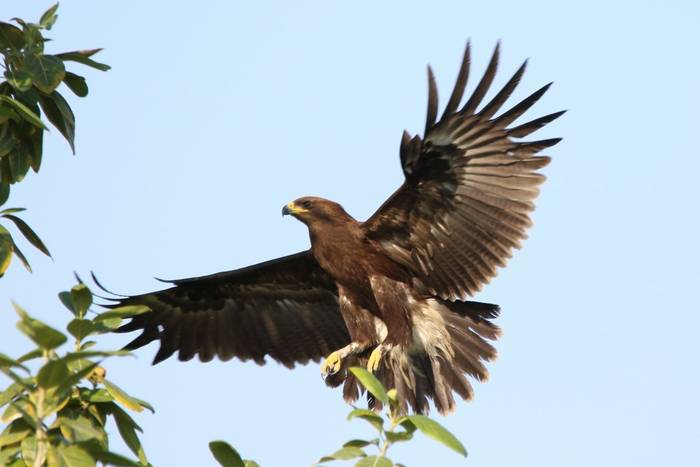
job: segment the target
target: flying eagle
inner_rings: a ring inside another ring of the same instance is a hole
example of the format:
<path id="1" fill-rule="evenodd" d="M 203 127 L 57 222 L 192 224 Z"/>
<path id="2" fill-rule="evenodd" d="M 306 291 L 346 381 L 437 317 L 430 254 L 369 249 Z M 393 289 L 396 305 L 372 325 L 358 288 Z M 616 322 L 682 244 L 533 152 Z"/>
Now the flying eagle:
<path id="1" fill-rule="evenodd" d="M 320 369 L 329 386 L 343 385 L 343 398 L 354 402 L 362 391 L 348 368 L 357 365 L 366 366 L 388 387 L 396 388 L 404 411 L 427 412 L 430 399 L 442 414 L 455 410 L 454 392 L 467 401 L 474 394 L 467 375 L 482 382 L 489 375 L 484 363 L 497 357 L 491 342 L 499 336 L 500 329 L 490 321 L 498 316 L 499 306 L 467 300 L 493 278 L 525 237 L 539 186 L 546 178 L 537 172 L 551 160 L 537 153 L 559 142 L 559 138 L 524 142 L 520 140 L 565 113 L 559 111 L 517 126 L 511 125 L 548 90 L 550 82 L 508 110 L 495 117 L 522 77 L 526 61 L 498 93 L 482 107 L 481 103 L 494 79 L 499 58 L 498 45 L 472 95 L 461 105 L 470 70 L 470 47 L 468 43 L 456 84 L 439 121 L 437 90 L 432 70 L 428 67 L 429 96 L 424 137 L 402 134 L 400 160 L 405 179 L 400 187 L 366 222 L 356 221 L 340 204 L 318 197 L 303 197 L 286 204 L 281 212 L 307 224 L 311 245 L 310 250 L 232 271 L 175 281 L 165 290 L 121 299 L 115 306 L 141 304 L 150 307 L 150 311 L 134 317 L 117 332 L 142 331 L 126 348 L 134 350 L 159 339 L 154 365 L 178 352 L 178 360 L 187 361 L 197 355 L 201 361 L 239 359 L 264 363 L 266 355 L 290 368 L 326 357 Z"/>

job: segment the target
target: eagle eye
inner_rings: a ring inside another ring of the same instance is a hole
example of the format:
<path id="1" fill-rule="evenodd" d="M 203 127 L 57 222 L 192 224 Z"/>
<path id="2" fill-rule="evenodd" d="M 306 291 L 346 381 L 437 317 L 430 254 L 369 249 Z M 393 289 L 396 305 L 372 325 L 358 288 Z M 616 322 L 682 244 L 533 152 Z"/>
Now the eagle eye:
<path id="1" fill-rule="evenodd" d="M 307 209 L 311 208 L 312 203 L 310 202 L 312 201 L 304 201 L 302 204 L 303 208 Z"/>

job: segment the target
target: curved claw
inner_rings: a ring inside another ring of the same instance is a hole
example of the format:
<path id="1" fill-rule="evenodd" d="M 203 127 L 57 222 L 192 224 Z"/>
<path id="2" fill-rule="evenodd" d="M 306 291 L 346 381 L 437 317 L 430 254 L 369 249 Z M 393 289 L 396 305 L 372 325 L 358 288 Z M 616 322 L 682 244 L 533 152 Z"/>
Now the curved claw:
<path id="1" fill-rule="evenodd" d="M 372 352 L 368 360 L 367 365 L 367 370 L 373 373 L 379 368 L 383 354 L 383 350 L 381 346 L 377 346 Z"/>
<path id="2" fill-rule="evenodd" d="M 326 358 L 321 366 L 321 374 L 325 377 L 336 373 L 341 370 L 342 361 L 342 357 L 340 351 L 334 351 Z"/>

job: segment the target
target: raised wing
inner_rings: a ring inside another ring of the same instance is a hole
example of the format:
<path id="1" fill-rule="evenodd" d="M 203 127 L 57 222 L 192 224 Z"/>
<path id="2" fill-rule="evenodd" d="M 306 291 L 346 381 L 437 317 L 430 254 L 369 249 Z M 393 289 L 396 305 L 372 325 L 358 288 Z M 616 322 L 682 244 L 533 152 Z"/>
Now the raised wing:
<path id="1" fill-rule="evenodd" d="M 266 354 L 290 368 L 297 362 L 315 361 L 350 342 L 348 332 L 339 310 L 336 285 L 320 267 L 310 253 L 306 251 L 233 271 L 206 276 L 173 281 L 174 287 L 157 292 L 122 299 L 116 306 L 141 304 L 150 307 L 151 311 L 134 317 L 116 332 L 142 331 L 127 347 L 134 350 L 156 340 L 160 340 L 160 347 L 154 359 L 154 364 L 168 358 L 177 351 L 179 360 L 186 361 L 198 354 L 201 361 L 210 361 L 215 355 L 225 361 L 235 356 L 243 360 L 253 359 L 260 364 L 264 364 Z"/>
<path id="2" fill-rule="evenodd" d="M 560 138 L 528 142 L 517 141 L 560 116 L 565 112 L 553 113 L 518 126 L 508 127 L 543 95 L 552 83 L 544 86 L 516 105 L 498 116 L 494 116 L 516 87 L 525 70 L 525 62 L 502 89 L 485 105 L 477 111 L 495 76 L 499 54 L 497 46 L 485 73 L 467 102 L 460 108 L 469 73 L 471 47 L 467 45 L 462 65 L 453 91 L 441 119 L 436 123 L 438 108 L 437 90 L 432 70 L 428 67 L 429 97 L 424 141 L 418 135 L 412 138 L 404 131 L 400 153 L 405 180 L 401 187 L 363 224 L 367 237 L 375 241 L 394 259 L 414 271 L 416 284 L 444 299 L 462 299 L 475 293 L 495 275 L 497 266 L 504 266 L 514 248 L 519 248 L 531 223 L 529 214 L 534 208 L 533 201 L 539 193 L 538 187 L 546 178 L 536 171 L 549 163 L 549 157 L 536 155 L 539 151 L 560 142 Z"/>

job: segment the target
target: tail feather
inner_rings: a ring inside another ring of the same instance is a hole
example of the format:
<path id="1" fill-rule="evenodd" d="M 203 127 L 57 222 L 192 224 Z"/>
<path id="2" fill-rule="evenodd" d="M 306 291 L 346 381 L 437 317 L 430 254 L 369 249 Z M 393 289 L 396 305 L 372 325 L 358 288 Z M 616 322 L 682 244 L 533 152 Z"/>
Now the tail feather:
<path id="1" fill-rule="evenodd" d="M 455 402 L 452 393 L 453 389 L 445 375 L 450 372 L 449 362 L 444 361 L 440 358 L 432 358 L 431 363 L 435 382 L 433 396 L 433 401 L 438 411 L 442 414 L 448 413 L 454 410 L 455 406 Z"/>
<path id="2" fill-rule="evenodd" d="M 382 383 L 390 387 L 396 387 L 400 400 L 404 401 L 405 410 L 409 407 L 416 413 L 427 413 L 431 399 L 437 411 L 444 415 L 453 411 L 456 405 L 454 392 L 465 400 L 470 400 L 475 392 L 466 375 L 480 381 L 488 380 L 488 371 L 484 363 L 496 359 L 497 351 L 488 341 L 496 339 L 500 334 L 500 329 L 489 321 L 498 316 L 499 309 L 497 305 L 474 302 L 453 302 L 431 299 L 417 303 L 413 308 L 414 343 L 410 348 L 396 347 L 390 351 L 391 357 L 384 360 L 384 370 L 378 374 Z"/>
<path id="3" fill-rule="evenodd" d="M 454 302 L 431 299 L 416 302 L 413 311 L 414 341 L 410 347 L 398 346 L 391 348 L 383 358 L 382 363 L 376 375 L 386 388 L 396 388 L 400 404 L 400 410 L 405 413 L 411 410 L 417 414 L 428 413 L 431 399 L 438 412 L 444 415 L 453 411 L 456 405 L 454 392 L 465 400 L 473 399 L 474 390 L 466 374 L 478 381 L 487 381 L 488 371 L 484 363 L 496 359 L 497 351 L 488 341 L 497 339 L 501 330 L 490 321 L 500 313 L 497 305 L 475 302 Z M 326 384 L 335 387 L 343 383 L 343 397 L 349 403 L 356 401 L 364 391 L 357 380 L 347 369 L 352 366 L 366 366 L 368 352 L 347 358 L 340 372 L 327 378 Z M 367 393 L 368 406 L 376 410 L 381 409 L 381 403 Z"/>

